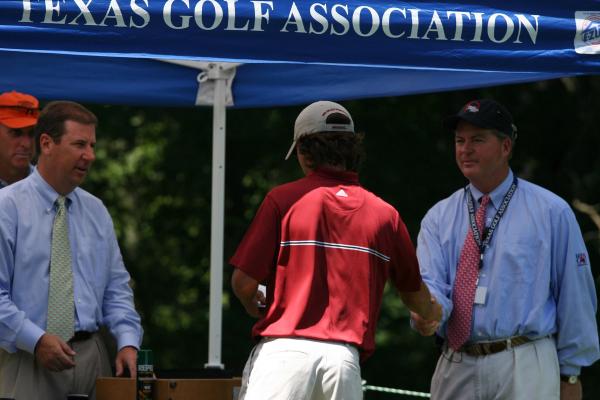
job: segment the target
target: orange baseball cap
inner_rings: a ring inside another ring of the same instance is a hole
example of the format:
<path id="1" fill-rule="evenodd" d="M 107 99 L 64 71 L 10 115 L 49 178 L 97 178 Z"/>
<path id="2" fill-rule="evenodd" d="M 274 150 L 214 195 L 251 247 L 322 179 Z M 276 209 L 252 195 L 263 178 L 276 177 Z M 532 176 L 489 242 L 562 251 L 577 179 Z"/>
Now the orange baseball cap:
<path id="1" fill-rule="evenodd" d="M 37 122 L 39 114 L 39 101 L 33 96 L 13 91 L 0 94 L 0 123 L 14 129 L 18 129 L 35 125 Z"/>

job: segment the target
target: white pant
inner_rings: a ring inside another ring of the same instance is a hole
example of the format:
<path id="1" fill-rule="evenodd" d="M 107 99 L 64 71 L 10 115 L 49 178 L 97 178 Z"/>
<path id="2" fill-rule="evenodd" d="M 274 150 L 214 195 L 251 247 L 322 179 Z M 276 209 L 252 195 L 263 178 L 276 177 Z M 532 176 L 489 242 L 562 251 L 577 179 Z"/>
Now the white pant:
<path id="1" fill-rule="evenodd" d="M 440 356 L 431 384 L 431 400 L 530 400 L 534 399 L 553 400 L 558 400 L 560 387 L 559 374 L 559 366 L 554 339 L 550 338 L 543 338 L 497 353 L 485 356 L 470 356 L 463 353 L 455 353 L 448 349 Z"/>
<path id="2" fill-rule="evenodd" d="M 362 400 L 361 374 L 359 362 L 359 354 L 356 348 L 347 344 L 297 338 L 268 338 L 262 340 L 252 351 L 244 369 L 239 400 Z"/>

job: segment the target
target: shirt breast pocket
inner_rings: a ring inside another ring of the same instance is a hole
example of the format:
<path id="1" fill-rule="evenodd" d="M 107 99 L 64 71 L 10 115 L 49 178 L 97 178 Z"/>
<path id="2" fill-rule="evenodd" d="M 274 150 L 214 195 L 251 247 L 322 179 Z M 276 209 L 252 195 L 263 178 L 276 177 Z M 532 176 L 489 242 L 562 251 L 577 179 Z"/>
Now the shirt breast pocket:
<path id="1" fill-rule="evenodd" d="M 97 293 L 102 293 L 108 280 L 109 269 L 108 266 L 108 246 L 104 243 L 98 243 L 93 246 L 87 246 L 85 250 L 80 253 L 80 261 L 81 269 L 84 275 L 83 279 L 91 283 L 91 286 L 95 288 Z"/>
<path id="2" fill-rule="evenodd" d="M 505 244 L 504 251 L 500 253 L 501 258 L 498 263 L 501 267 L 503 276 L 510 282 L 530 284 L 536 280 L 540 271 L 539 264 L 543 262 L 544 257 L 542 256 L 543 248 L 544 247 L 541 241 L 531 241 L 530 243 L 514 242 L 509 242 Z"/>

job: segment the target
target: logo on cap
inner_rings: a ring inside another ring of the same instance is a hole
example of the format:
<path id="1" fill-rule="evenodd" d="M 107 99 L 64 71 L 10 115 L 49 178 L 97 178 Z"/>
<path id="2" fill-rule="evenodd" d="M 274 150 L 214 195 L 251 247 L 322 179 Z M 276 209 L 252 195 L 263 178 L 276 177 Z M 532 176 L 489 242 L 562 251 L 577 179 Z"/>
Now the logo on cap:
<path id="1" fill-rule="evenodd" d="M 475 113 L 480 111 L 480 104 L 478 101 L 474 101 L 470 103 L 469 103 L 465 106 L 463 110 L 464 112 L 468 112 Z"/>

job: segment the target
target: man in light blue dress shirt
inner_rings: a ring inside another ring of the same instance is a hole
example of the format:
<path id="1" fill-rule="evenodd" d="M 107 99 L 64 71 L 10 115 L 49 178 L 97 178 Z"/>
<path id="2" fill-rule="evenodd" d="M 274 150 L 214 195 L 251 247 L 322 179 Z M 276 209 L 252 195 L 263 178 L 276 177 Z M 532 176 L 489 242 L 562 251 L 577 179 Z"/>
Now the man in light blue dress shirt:
<path id="1" fill-rule="evenodd" d="M 123 375 L 127 370 L 132 377 L 136 375 L 136 355 L 142 339 L 141 319 L 134 308 L 132 291 L 129 285 L 130 277 L 123 264 L 110 215 L 100 200 L 79 187 L 94 161 L 96 118 L 89 110 L 76 103 L 62 101 L 49 103 L 42 111 L 36 129 L 36 145 L 39 156 L 37 167 L 28 177 L 0 190 L 0 397 L 34 400 L 65 399 L 68 393 L 86 394 L 95 399 L 95 377 L 111 374 L 110 365 L 104 345 L 97 331 L 104 324 L 117 340 L 118 349 L 115 364 L 117 375 Z M 64 340 L 46 331 L 48 319 L 49 275 L 53 223 L 56 213 L 56 201 L 59 196 L 66 196 L 66 203 L 72 270 L 74 316 L 73 337 Z"/>
<path id="2" fill-rule="evenodd" d="M 469 102 L 455 115 L 445 120 L 446 127 L 455 132 L 455 154 L 458 167 L 470 183 L 431 208 L 422 221 L 417 251 L 423 278 L 443 308 L 444 314 L 441 323 L 429 322 L 412 315 L 413 326 L 424 335 L 438 334 L 445 341 L 431 384 L 432 399 L 569 399 L 582 399 L 582 387 L 579 378 L 581 367 L 590 365 L 600 357 L 596 318 L 596 294 L 587 251 L 574 214 L 566 202 L 551 192 L 515 176 L 508 165 L 517 134 L 512 117 L 505 107 L 493 100 L 483 99 Z M 486 193 L 491 198 L 486 209 L 486 228 L 478 244 L 482 254 L 472 312 L 470 336 L 466 344 L 454 351 L 447 344 L 447 323 L 453 311 L 452 299 L 461 250 L 469 229 L 474 229 L 471 216 Z"/>

